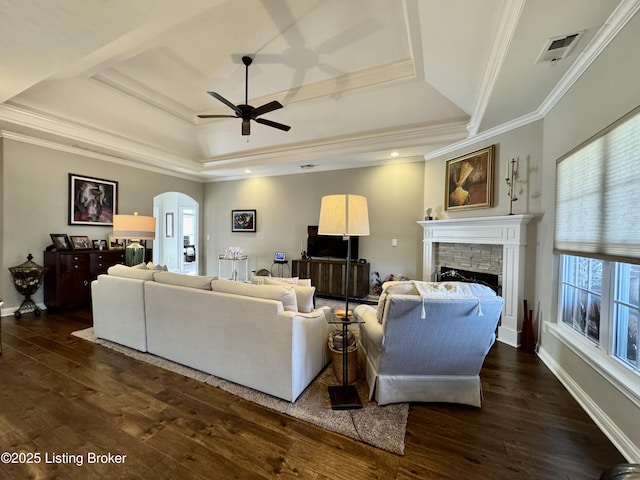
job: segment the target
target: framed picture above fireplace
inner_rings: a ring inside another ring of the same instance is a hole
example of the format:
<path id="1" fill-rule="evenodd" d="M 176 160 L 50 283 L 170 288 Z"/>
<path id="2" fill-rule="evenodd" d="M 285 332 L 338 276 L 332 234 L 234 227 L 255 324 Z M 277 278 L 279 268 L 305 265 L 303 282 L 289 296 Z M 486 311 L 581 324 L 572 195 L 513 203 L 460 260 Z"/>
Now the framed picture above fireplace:
<path id="1" fill-rule="evenodd" d="M 493 206 L 493 170 L 495 151 L 495 145 L 449 160 L 446 164 L 445 210 L 452 211 L 479 208 L 489 208 Z"/>

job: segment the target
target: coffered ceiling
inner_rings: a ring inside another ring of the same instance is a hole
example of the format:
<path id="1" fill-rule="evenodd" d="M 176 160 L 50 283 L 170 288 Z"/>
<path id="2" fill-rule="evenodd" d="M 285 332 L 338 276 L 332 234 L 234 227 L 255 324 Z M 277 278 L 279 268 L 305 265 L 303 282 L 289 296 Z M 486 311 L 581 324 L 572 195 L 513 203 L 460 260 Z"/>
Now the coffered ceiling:
<path id="1" fill-rule="evenodd" d="M 638 9 L 640 0 L 323 0 L 0 0 L 0 79 L 0 127 L 3 136 L 69 150 L 204 181 L 337 169 L 427 158 L 501 130 L 541 118 Z M 255 107 L 276 99 L 285 106 L 263 117 L 293 127 L 287 132 L 251 122 L 251 136 L 242 136 L 240 118 L 198 119 L 197 114 L 234 114 L 231 109 L 205 92 L 213 90 L 238 105 L 245 102 L 244 54 L 255 58 L 249 70 L 249 103 Z M 580 32 L 566 57 L 556 61 L 537 61 L 548 41 Z"/>

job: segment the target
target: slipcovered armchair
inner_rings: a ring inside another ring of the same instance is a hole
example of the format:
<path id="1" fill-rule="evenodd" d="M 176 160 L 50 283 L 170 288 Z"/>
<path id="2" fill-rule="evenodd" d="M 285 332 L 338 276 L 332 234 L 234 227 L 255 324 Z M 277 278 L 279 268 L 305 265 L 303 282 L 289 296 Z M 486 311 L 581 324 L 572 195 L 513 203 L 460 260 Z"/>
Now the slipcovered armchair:
<path id="1" fill-rule="evenodd" d="M 482 398 L 480 372 L 484 360 L 495 339 L 495 332 L 503 306 L 503 299 L 489 288 L 482 285 L 456 282 L 437 282 L 385 282 L 378 306 L 360 305 L 354 309 L 354 315 L 361 321 L 359 341 L 359 362 L 366 375 L 371 399 L 375 398 L 380 405 L 401 402 L 442 402 L 466 404 L 480 407 Z"/>

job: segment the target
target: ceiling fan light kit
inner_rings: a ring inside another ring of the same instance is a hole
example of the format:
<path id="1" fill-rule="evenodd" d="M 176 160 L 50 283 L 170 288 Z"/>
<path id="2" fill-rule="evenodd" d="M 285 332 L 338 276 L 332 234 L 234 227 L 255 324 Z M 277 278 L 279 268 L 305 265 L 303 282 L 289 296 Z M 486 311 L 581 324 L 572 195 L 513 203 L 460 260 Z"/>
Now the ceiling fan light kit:
<path id="1" fill-rule="evenodd" d="M 198 115 L 199 118 L 238 118 L 242 119 L 242 135 L 250 135 L 250 121 L 253 120 L 258 123 L 285 131 L 289 131 L 291 127 L 277 122 L 257 117 L 284 107 L 279 101 L 272 101 L 259 107 L 254 107 L 248 104 L 248 70 L 253 61 L 252 57 L 247 56 L 243 56 L 242 60 L 245 67 L 245 104 L 235 105 L 218 93 L 211 91 L 206 92 L 210 95 L 225 104 L 235 112 L 235 115 L 209 115 L 211 114 Z"/>

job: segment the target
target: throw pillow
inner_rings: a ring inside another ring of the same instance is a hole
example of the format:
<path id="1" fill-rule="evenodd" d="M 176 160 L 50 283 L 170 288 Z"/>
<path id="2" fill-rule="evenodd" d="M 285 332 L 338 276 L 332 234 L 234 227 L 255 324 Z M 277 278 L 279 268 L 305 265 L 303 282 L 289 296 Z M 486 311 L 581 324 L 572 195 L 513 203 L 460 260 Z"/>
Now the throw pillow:
<path id="1" fill-rule="evenodd" d="M 298 277 L 280 277 L 258 276 L 254 276 L 252 280 L 252 284 L 262 285 L 285 284 L 298 285 Z"/>
<path id="2" fill-rule="evenodd" d="M 153 280 L 153 271 L 143 270 L 142 269 L 129 267 L 121 264 L 117 264 L 112 266 L 107 269 L 107 274 L 113 276 L 128 278 L 143 280 Z"/>
<path id="3" fill-rule="evenodd" d="M 293 285 L 282 284 L 276 285 L 258 285 L 228 280 L 218 279 L 211 282 L 211 290 L 216 292 L 247 296 L 250 297 L 276 300 L 282 302 L 284 311 L 298 312 L 296 293 Z"/>
<path id="4" fill-rule="evenodd" d="M 211 290 L 211 282 L 217 277 L 207 276 L 197 276 L 161 271 L 149 271 L 153 273 L 153 277 L 156 282 L 205 290 Z"/>
<path id="5" fill-rule="evenodd" d="M 297 302 L 297 306 L 298 312 L 305 313 L 311 313 L 314 309 L 314 305 L 315 287 L 309 286 L 296 285 L 294 288 L 296 296 Z"/>

